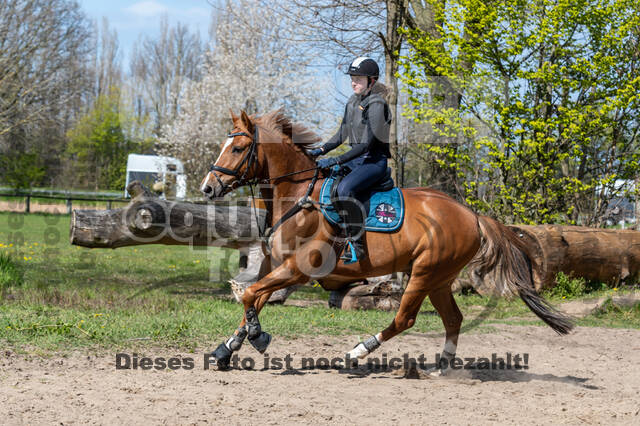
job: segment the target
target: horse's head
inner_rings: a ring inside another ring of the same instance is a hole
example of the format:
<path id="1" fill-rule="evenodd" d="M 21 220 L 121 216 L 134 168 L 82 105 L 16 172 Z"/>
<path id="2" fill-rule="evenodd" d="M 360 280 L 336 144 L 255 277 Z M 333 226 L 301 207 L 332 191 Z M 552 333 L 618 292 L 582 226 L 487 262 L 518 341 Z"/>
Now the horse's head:
<path id="1" fill-rule="evenodd" d="M 218 158 L 204 178 L 200 187 L 205 196 L 210 199 L 223 196 L 230 191 L 246 184 L 256 178 L 257 161 L 258 129 L 247 114 L 242 110 L 240 118 L 231 113 L 234 127 L 222 147 Z"/>
<path id="2" fill-rule="evenodd" d="M 234 127 L 221 149 L 220 155 L 201 183 L 201 190 L 207 198 L 211 199 L 222 196 L 239 187 L 260 179 L 267 179 L 272 182 L 289 174 L 296 174 L 315 166 L 315 162 L 307 153 L 307 149 L 321 140 L 317 135 L 300 124 L 294 123 L 278 109 L 254 120 L 242 110 L 240 118 L 231 113 Z"/>

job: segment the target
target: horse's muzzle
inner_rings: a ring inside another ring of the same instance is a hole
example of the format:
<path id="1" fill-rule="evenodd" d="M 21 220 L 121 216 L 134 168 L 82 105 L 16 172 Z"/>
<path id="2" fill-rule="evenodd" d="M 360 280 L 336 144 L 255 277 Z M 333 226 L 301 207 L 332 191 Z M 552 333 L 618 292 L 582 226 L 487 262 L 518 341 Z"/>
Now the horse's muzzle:
<path id="1" fill-rule="evenodd" d="M 211 200 L 218 197 L 222 196 L 223 188 L 219 185 L 211 186 L 213 185 L 205 184 L 201 189 L 202 192 L 205 198 Z"/>

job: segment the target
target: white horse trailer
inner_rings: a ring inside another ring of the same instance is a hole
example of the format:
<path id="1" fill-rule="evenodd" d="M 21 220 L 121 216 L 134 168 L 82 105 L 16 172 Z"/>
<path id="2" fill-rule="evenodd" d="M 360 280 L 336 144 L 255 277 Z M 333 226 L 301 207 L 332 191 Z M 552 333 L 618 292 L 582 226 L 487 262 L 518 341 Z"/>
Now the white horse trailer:
<path id="1" fill-rule="evenodd" d="M 166 199 L 176 199 L 181 200 L 186 197 L 186 178 L 182 162 L 176 158 L 170 157 L 149 155 L 129 154 L 127 164 L 125 189 L 124 192 L 125 197 L 130 197 L 126 189 L 130 182 L 137 180 L 141 182 L 150 189 L 158 193 L 161 198 Z"/>

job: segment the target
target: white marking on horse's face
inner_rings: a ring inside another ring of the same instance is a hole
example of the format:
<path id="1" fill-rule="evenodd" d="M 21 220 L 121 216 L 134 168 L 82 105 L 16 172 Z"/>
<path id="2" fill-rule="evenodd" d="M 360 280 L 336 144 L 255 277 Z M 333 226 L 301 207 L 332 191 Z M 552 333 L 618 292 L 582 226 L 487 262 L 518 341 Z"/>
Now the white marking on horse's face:
<path id="1" fill-rule="evenodd" d="M 210 177 L 211 172 L 208 172 L 203 181 L 201 187 L 201 192 L 204 192 L 208 184 Z"/>
<path id="2" fill-rule="evenodd" d="M 217 164 L 220 159 L 225 151 L 232 143 L 234 139 L 233 137 L 229 137 L 226 141 L 222 148 L 219 156 L 214 164 Z"/>

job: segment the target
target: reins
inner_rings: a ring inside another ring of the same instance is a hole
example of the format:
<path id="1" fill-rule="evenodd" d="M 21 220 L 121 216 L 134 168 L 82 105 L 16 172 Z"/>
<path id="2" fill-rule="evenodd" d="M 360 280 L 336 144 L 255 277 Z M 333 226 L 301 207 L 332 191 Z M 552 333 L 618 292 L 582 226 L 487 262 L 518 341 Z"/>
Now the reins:
<path id="1" fill-rule="evenodd" d="M 281 178 L 290 176 L 303 173 L 314 170 L 319 170 L 319 168 L 317 167 L 314 167 L 310 168 L 285 174 L 272 178 L 262 179 L 261 182 L 267 183 L 267 182 L 276 180 Z"/>

